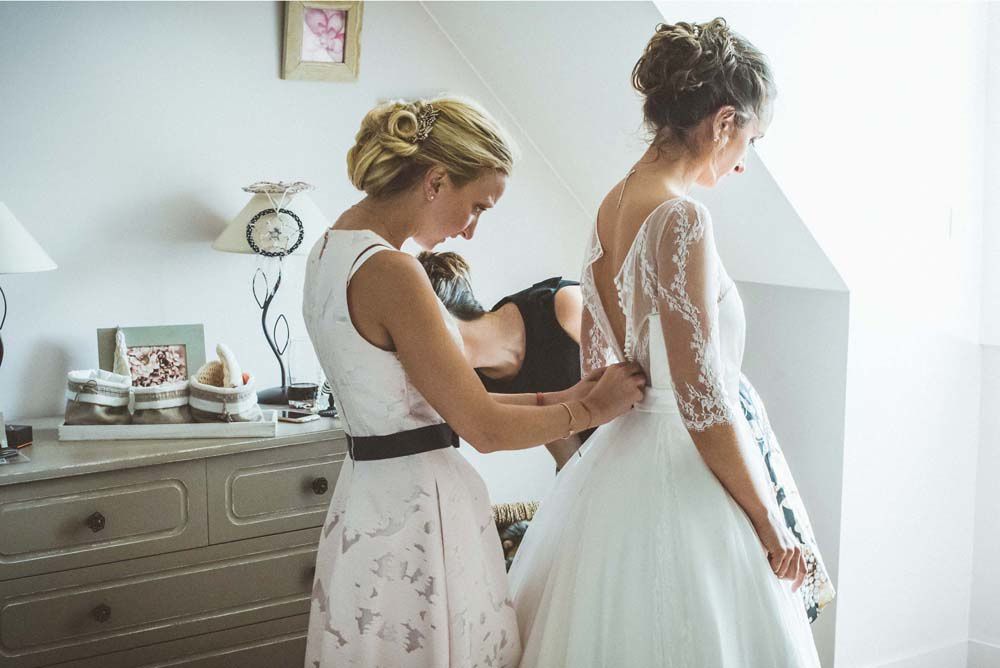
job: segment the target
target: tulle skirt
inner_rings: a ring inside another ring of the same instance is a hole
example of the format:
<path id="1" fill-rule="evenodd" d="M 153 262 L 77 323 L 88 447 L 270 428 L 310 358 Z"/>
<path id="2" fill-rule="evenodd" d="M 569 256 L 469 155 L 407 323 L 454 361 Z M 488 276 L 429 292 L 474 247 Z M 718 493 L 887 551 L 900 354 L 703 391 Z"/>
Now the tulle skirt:
<path id="1" fill-rule="evenodd" d="M 596 431 L 581 457 L 574 457 L 563 470 L 535 516 L 511 568 L 510 579 L 523 647 L 522 668 L 603 667 L 654 668 L 812 668 L 820 665 L 802 601 L 787 581 L 776 579 L 749 519 L 705 464 L 683 424 L 672 396 L 650 391 L 637 409 Z"/>

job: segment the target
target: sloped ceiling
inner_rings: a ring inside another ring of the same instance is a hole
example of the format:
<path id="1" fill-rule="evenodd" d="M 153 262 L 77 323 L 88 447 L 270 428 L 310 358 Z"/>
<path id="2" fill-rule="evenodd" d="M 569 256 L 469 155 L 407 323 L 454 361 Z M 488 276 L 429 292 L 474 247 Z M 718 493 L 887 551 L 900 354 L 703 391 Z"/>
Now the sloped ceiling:
<path id="1" fill-rule="evenodd" d="M 662 15 L 653 2 L 424 2 L 426 10 L 546 159 L 590 221 L 608 187 L 617 182 L 644 150 L 645 132 L 641 123 L 641 102 L 630 86 L 630 71 Z M 846 290 L 842 279 L 757 155 L 750 156 L 746 174 L 728 178 L 714 190 L 695 193 L 713 212 L 720 251 L 729 271 L 737 280 L 805 288 Z"/>

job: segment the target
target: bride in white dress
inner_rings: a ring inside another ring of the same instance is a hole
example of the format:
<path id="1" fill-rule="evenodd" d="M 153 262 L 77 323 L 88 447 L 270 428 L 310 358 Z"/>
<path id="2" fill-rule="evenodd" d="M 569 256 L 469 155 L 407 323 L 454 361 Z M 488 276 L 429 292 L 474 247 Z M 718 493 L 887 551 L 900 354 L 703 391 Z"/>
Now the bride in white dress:
<path id="1" fill-rule="evenodd" d="M 706 207 L 687 195 L 693 186 L 713 187 L 724 174 L 743 172 L 746 150 L 767 128 L 774 89 L 766 59 L 718 18 L 706 24 L 660 25 L 634 70 L 632 83 L 645 96 L 644 113 L 656 137 L 645 155 L 605 199 L 599 211 L 581 282 L 584 299 L 582 356 L 585 370 L 621 359 L 639 362 L 651 383 L 637 408 L 594 433 L 582 458 L 572 458 L 534 518 L 511 568 L 511 584 L 523 646 L 522 668 L 604 667 L 653 668 L 794 668 L 820 666 L 806 615 L 795 589 L 806 571 L 802 556 L 786 526 L 751 450 L 754 446 L 738 402 L 745 322 L 740 295 L 717 255 L 711 217 Z"/>

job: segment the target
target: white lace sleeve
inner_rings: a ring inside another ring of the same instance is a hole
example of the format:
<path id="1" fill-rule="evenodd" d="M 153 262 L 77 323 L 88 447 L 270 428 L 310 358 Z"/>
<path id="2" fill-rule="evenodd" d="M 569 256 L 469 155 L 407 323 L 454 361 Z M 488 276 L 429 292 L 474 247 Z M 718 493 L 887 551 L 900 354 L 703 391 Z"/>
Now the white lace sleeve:
<path id="1" fill-rule="evenodd" d="M 597 320 L 601 309 L 590 266 L 603 254 L 595 226 L 582 273 L 581 282 L 581 292 L 583 303 L 580 350 L 582 375 L 585 376 L 592 371 L 619 362 L 616 347 Z"/>
<path id="2" fill-rule="evenodd" d="M 585 305 L 583 311 L 581 333 L 581 368 L 582 376 L 586 376 L 592 371 L 606 366 L 614 362 L 608 354 L 607 348 L 602 331 L 596 325 L 593 312 Z"/>
<path id="3" fill-rule="evenodd" d="M 703 206 L 684 199 L 667 211 L 656 246 L 656 294 L 672 383 L 681 415 L 688 430 L 703 431 L 714 425 L 732 423 L 735 416 L 724 385 L 718 335 L 719 274 L 709 214 Z"/>

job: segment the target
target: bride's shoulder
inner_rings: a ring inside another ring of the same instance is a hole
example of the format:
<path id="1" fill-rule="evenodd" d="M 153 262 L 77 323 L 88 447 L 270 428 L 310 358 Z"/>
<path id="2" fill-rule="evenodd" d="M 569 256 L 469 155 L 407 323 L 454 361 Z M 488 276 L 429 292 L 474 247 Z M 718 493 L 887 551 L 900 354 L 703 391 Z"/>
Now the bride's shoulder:
<path id="1" fill-rule="evenodd" d="M 651 215 L 647 231 L 651 238 L 651 247 L 656 248 L 663 246 L 674 248 L 704 241 L 710 246 L 714 245 L 714 234 L 709 210 L 701 201 L 685 195 L 664 200 Z"/>
<path id="2" fill-rule="evenodd" d="M 664 200 L 653 213 L 659 213 L 661 218 L 670 221 L 680 218 L 690 220 L 703 220 L 707 222 L 711 220 L 711 216 L 707 206 L 700 201 L 688 195 L 682 195 Z"/>

